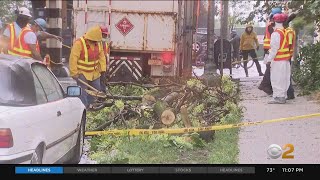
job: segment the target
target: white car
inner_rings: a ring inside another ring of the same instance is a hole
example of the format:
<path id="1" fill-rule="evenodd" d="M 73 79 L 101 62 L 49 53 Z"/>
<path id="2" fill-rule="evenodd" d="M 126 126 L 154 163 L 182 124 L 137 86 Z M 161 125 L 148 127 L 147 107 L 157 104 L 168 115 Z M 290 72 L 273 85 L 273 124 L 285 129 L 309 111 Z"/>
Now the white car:
<path id="1" fill-rule="evenodd" d="M 79 98 L 81 91 L 80 87 L 76 86 L 69 86 L 66 94 L 57 79 L 51 71 L 44 65 L 38 61 L 26 58 L 21 58 L 16 56 L 4 55 L 0 55 L 0 164 L 18 164 L 23 163 L 40 164 L 42 163 L 47 164 L 56 163 L 60 164 L 67 163 L 75 164 L 79 162 L 82 154 L 83 143 L 86 119 L 86 112 L 85 107 Z"/>

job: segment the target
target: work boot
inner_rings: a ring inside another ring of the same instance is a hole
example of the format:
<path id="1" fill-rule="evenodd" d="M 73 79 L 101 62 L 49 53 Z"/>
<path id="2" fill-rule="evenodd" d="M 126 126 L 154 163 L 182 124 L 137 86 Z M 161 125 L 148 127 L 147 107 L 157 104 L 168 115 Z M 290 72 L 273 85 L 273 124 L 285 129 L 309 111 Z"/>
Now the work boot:
<path id="1" fill-rule="evenodd" d="M 291 100 L 296 98 L 295 97 L 294 94 L 293 96 L 289 96 L 285 99 L 287 100 Z"/>
<path id="2" fill-rule="evenodd" d="M 286 102 L 286 98 L 282 97 L 276 97 L 274 98 L 272 99 L 274 100 L 269 101 L 268 104 L 285 104 Z"/>

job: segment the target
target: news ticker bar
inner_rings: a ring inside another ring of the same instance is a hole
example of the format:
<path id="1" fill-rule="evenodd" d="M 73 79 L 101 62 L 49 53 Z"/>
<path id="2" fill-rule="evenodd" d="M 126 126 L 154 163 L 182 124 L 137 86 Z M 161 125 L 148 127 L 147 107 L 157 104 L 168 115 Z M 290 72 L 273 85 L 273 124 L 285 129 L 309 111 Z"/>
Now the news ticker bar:
<path id="1" fill-rule="evenodd" d="M 160 174 L 218 174 L 255 174 L 255 167 L 49 167 L 51 166 L 45 167 L 41 166 L 37 167 L 36 166 L 32 167 L 28 167 L 22 166 L 24 167 L 15 167 L 15 174 Z"/>
<path id="2" fill-rule="evenodd" d="M 17 175 L 22 174 L 102 174 L 115 175 L 119 174 L 123 175 L 128 174 L 184 174 L 206 174 L 210 175 L 215 174 L 215 175 L 220 174 L 224 175 L 233 174 L 262 175 L 275 175 L 310 174 L 319 173 L 320 169 L 320 164 L 279 164 L 241 165 L 210 165 L 168 165 L 164 164 L 158 165 L 111 165 L 93 164 L 91 165 L 38 165 L 34 166 L 24 165 L 0 165 L 0 176 L 6 174 L 10 175 L 15 174 Z"/>

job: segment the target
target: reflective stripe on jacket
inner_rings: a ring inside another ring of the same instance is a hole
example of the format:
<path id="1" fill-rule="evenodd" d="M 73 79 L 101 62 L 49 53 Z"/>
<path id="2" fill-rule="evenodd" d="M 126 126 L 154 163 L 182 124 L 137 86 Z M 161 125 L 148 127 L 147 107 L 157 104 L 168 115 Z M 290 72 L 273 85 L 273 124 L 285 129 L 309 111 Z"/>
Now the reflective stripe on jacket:
<path id="1" fill-rule="evenodd" d="M 105 55 L 107 55 L 109 52 L 109 46 L 108 42 L 102 42 Z"/>
<path id="2" fill-rule="evenodd" d="M 278 32 L 280 35 L 280 48 L 277 53 L 275 59 L 274 57 L 274 61 L 289 60 L 291 56 L 289 49 L 288 37 L 287 39 L 286 34 L 286 30 L 284 29 L 276 29 L 275 32 Z"/>
<path id="3" fill-rule="evenodd" d="M 10 34 L 10 39 L 8 47 L 8 50 L 12 49 L 16 39 L 15 30 L 14 23 L 10 23 L 8 26 Z"/>
<path id="4" fill-rule="evenodd" d="M 296 39 L 296 34 L 294 30 L 292 28 L 288 27 L 286 30 L 286 37 L 287 37 L 290 50 L 291 57 L 292 55 L 293 57 L 294 51 L 294 50 Z"/>
<path id="5" fill-rule="evenodd" d="M 15 42 L 11 50 L 8 50 L 8 54 L 19 56 L 26 57 L 31 57 L 32 59 L 32 53 L 30 48 L 28 44 L 24 41 L 24 37 L 28 32 L 32 32 L 32 30 L 28 27 L 26 27 L 22 29 L 20 34 L 18 38 Z M 36 49 L 40 54 L 40 50 L 39 45 L 37 40 L 36 45 Z"/>
<path id="6" fill-rule="evenodd" d="M 99 61 L 99 53 L 102 49 L 101 48 L 101 44 L 99 43 L 96 44 L 98 45 L 94 47 L 94 49 L 89 48 L 84 38 L 82 36 L 80 39 L 82 47 L 82 50 L 80 54 L 80 58 L 78 59 L 78 63 L 77 68 L 81 71 L 87 72 L 91 72 L 95 71 L 98 67 Z"/>
<path id="7" fill-rule="evenodd" d="M 266 27 L 264 41 L 264 49 L 270 49 L 270 47 L 271 33 L 269 31 L 269 29 L 268 29 L 271 24 L 272 23 L 268 23 Z"/>

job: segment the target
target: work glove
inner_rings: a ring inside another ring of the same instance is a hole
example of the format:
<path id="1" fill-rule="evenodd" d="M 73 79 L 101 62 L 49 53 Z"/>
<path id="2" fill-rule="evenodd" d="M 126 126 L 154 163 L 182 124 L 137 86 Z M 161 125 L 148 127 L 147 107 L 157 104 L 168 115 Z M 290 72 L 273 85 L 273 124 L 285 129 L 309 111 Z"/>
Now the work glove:
<path id="1" fill-rule="evenodd" d="M 72 76 L 72 78 L 76 81 L 78 81 L 79 77 L 78 73 L 77 75 Z"/>

